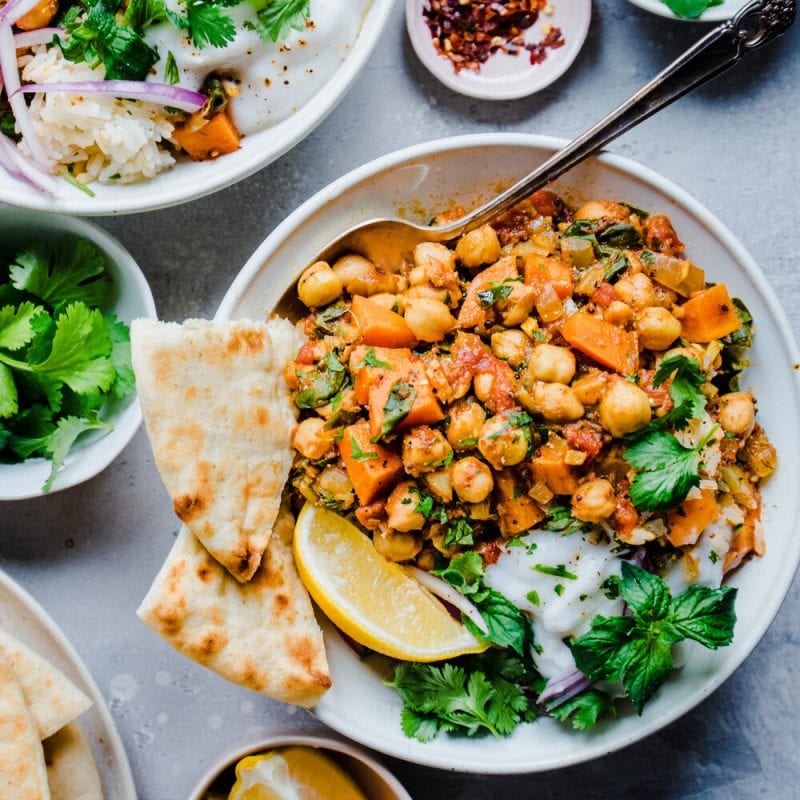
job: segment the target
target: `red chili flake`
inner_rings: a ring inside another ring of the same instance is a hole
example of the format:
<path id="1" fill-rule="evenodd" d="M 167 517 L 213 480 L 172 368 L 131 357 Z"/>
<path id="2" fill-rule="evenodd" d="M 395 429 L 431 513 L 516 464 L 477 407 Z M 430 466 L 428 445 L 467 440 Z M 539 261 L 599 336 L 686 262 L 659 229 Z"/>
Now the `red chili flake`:
<path id="1" fill-rule="evenodd" d="M 547 50 L 563 46 L 564 40 L 561 29 L 551 27 L 543 40 L 535 44 L 525 43 L 524 32 L 536 22 L 540 12 L 548 4 L 546 0 L 429 0 L 428 5 L 423 8 L 423 14 L 437 51 L 452 62 L 456 73 L 465 68 L 480 71 L 481 65 L 492 55 L 500 51 L 514 56 L 529 51 L 531 65 L 540 63 L 547 57 Z"/>

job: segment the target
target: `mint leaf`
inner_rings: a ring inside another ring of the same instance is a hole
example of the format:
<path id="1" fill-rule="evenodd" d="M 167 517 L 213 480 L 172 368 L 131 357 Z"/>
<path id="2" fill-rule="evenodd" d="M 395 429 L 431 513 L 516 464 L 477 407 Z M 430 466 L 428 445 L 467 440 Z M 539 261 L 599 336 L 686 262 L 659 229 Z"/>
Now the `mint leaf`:
<path id="1" fill-rule="evenodd" d="M 689 588 L 675 598 L 672 602 L 670 617 L 671 624 L 681 637 L 691 639 L 712 650 L 731 644 L 736 618 L 734 607 L 737 592 L 735 588 L 727 586 L 714 590 L 704 586 L 695 585 Z"/>
<path id="2" fill-rule="evenodd" d="M 669 676 L 673 667 L 671 648 L 673 642 L 664 638 L 654 630 L 642 635 L 638 630 L 636 637 L 622 645 L 616 657 L 616 669 L 626 692 L 640 716 L 644 706 Z"/>
<path id="3" fill-rule="evenodd" d="M 167 19 L 167 12 L 165 3 L 161 0 L 129 0 L 123 19 L 126 25 L 130 26 L 140 33 L 152 25 Z"/>
<path id="4" fill-rule="evenodd" d="M 83 433 L 95 429 L 113 429 L 112 425 L 102 422 L 96 418 L 92 419 L 83 419 L 75 417 L 65 417 L 60 419 L 55 430 L 51 435 L 47 443 L 47 450 L 52 462 L 50 473 L 43 487 L 43 492 L 49 492 L 57 473 L 63 465 L 67 455 L 78 437 Z"/>
<path id="5" fill-rule="evenodd" d="M 577 668 L 593 681 L 602 680 L 615 681 L 619 678 L 617 660 L 619 650 L 633 634 L 636 623 L 634 617 L 608 617 L 598 616 L 593 620 L 590 630 L 570 643 L 570 648 Z"/>
<path id="6" fill-rule="evenodd" d="M 622 579 L 619 584 L 620 593 L 628 606 L 638 619 L 649 621 L 656 621 L 664 619 L 667 615 L 670 608 L 670 593 L 664 581 L 656 575 L 627 562 L 623 562 L 621 566 Z"/>
<path id="7" fill-rule="evenodd" d="M 696 19 L 708 8 L 723 4 L 723 0 L 661 0 L 675 15 L 687 19 Z"/>
<path id="8" fill-rule="evenodd" d="M 549 715 L 562 722 L 570 722 L 575 730 L 587 730 L 595 726 L 602 717 L 616 716 L 616 711 L 613 698 L 604 692 L 594 689 L 588 689 L 549 711 Z"/>
<path id="9" fill-rule="evenodd" d="M 11 305 L 0 307 L 0 347 L 13 351 L 17 350 L 27 344 L 33 339 L 35 332 L 32 323 L 33 318 L 43 310 L 41 306 L 35 305 L 31 302 L 23 302 L 16 309 Z"/>

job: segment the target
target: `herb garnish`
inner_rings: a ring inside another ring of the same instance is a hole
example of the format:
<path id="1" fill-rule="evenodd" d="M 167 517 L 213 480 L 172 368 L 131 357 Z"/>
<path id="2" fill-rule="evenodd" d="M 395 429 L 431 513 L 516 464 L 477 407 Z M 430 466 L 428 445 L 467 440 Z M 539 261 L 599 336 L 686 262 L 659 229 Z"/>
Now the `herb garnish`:
<path id="1" fill-rule="evenodd" d="M 604 692 L 596 689 L 588 689 L 554 708 L 548 710 L 549 715 L 562 722 L 570 722 L 575 730 L 587 730 L 594 727 L 601 718 L 616 715 L 616 711 L 613 698 Z"/>
<path id="2" fill-rule="evenodd" d="M 379 458 L 377 451 L 363 451 L 355 437 L 351 435 L 350 440 L 351 450 L 350 458 L 356 461 L 378 460 Z"/>
<path id="3" fill-rule="evenodd" d="M 369 347 L 366 351 L 362 362 L 355 367 L 360 368 L 366 366 L 387 369 L 392 369 L 392 365 L 384 361 L 378 359 L 376 356 L 374 347 Z"/>
<path id="4" fill-rule="evenodd" d="M 561 564 L 554 567 L 542 564 L 537 564 L 530 567 L 534 570 L 543 574 L 573 580 L 577 580 L 578 576 L 566 569 L 566 565 Z"/>
<path id="5" fill-rule="evenodd" d="M 723 0 L 661 0 L 675 15 L 687 19 L 694 19 L 698 17 L 709 8 L 723 4 Z"/>
<path id="6" fill-rule="evenodd" d="M 374 442 L 380 441 L 395 430 L 398 425 L 408 416 L 413 406 L 416 396 L 416 388 L 404 381 L 397 381 L 391 388 L 386 404 L 383 409 L 384 413 L 383 421 L 379 433 L 370 440 Z"/>
<path id="7" fill-rule="evenodd" d="M 508 298 L 514 289 L 513 284 L 522 281 L 522 277 L 515 277 L 513 278 L 506 278 L 502 281 L 493 281 L 488 284 L 488 287 L 477 292 L 477 297 L 480 307 L 487 310 L 501 300 Z"/>
<path id="8" fill-rule="evenodd" d="M 304 30 L 310 13 L 310 0 L 267 0 L 266 6 L 257 12 L 258 23 L 252 27 L 258 34 L 262 40 L 275 42 L 284 37 L 293 29 L 299 31 Z"/>
<path id="9" fill-rule="evenodd" d="M 459 545 L 470 545 L 474 544 L 473 529 L 469 521 L 463 517 L 449 521 L 443 540 L 444 547 L 451 547 Z"/>

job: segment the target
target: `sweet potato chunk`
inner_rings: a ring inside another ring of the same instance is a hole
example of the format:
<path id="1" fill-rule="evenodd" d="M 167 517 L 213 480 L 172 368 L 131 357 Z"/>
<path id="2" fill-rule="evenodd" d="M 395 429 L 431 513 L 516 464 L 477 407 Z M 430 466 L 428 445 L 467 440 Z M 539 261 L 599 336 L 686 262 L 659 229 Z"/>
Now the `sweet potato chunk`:
<path id="1" fill-rule="evenodd" d="M 584 311 L 579 311 L 568 318 L 561 326 L 561 334 L 571 346 L 588 356 L 595 361 L 624 375 L 634 374 L 638 368 L 638 349 L 635 334 L 629 332 L 604 320 L 595 317 Z"/>
<path id="2" fill-rule="evenodd" d="M 190 130 L 185 126 L 177 126 L 172 134 L 178 144 L 192 159 L 197 161 L 211 159 L 237 150 L 240 145 L 240 134 L 224 110 L 213 116 L 203 127 L 197 130 Z"/>
<path id="3" fill-rule="evenodd" d="M 706 343 L 723 337 L 742 327 L 725 284 L 718 284 L 699 293 L 683 304 L 682 337 L 690 341 Z"/>
<path id="4" fill-rule="evenodd" d="M 363 344 L 391 348 L 412 347 L 418 342 L 402 316 L 360 295 L 355 295 L 352 301 L 351 310 L 358 324 Z"/>
<path id="5" fill-rule="evenodd" d="M 368 422 L 359 422 L 345 428 L 343 437 L 338 444 L 340 453 L 349 477 L 361 505 L 368 505 L 385 492 L 399 479 L 403 472 L 403 466 L 400 457 L 390 449 L 382 445 L 371 443 Z"/>

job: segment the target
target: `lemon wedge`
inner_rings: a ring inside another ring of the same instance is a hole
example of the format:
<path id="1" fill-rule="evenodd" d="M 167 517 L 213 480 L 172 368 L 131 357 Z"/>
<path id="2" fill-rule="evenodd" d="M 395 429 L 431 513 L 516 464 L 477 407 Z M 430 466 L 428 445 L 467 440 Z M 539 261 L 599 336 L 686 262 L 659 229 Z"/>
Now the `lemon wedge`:
<path id="1" fill-rule="evenodd" d="M 487 648 L 453 618 L 435 597 L 399 565 L 385 560 L 375 549 L 369 538 L 353 525 L 335 513 L 307 502 L 297 519 L 294 539 L 294 556 L 301 579 L 314 600 L 333 623 L 354 640 L 375 651 L 400 660 L 430 662 L 482 651 Z"/>
<path id="2" fill-rule="evenodd" d="M 236 764 L 236 781 L 229 795 L 229 800 L 366 800 L 365 796 L 346 772 L 332 759 L 312 748 L 297 746 L 246 757 Z"/>

